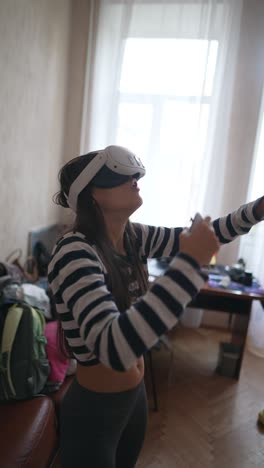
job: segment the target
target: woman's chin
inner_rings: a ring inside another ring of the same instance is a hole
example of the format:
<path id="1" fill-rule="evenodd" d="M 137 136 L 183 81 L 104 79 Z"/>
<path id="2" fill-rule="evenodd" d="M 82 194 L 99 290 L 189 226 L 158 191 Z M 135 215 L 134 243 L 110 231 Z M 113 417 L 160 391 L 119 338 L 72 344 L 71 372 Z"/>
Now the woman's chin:
<path id="1" fill-rule="evenodd" d="M 128 211 L 128 216 L 131 216 L 136 210 L 140 208 L 140 207 L 143 203 L 142 197 L 138 196 L 137 200 L 134 201 L 133 204 L 131 203 L 129 208 Z"/>
<path id="2" fill-rule="evenodd" d="M 136 199 L 135 204 L 137 206 L 136 210 L 137 209 L 143 204 L 143 200 L 141 196 L 138 194 L 137 201 Z"/>
<path id="3" fill-rule="evenodd" d="M 131 213 L 131 214 L 141 207 L 142 203 L 143 205 L 143 200 L 139 195 L 138 198 L 134 205 L 133 210 Z"/>

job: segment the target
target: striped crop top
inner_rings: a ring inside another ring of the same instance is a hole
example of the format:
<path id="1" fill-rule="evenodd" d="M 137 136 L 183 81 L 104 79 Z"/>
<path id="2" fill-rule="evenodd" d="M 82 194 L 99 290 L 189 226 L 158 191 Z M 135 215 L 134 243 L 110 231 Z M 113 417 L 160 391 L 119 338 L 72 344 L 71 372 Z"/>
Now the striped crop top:
<path id="1" fill-rule="evenodd" d="M 48 279 L 65 335 L 75 357 L 80 364 L 90 366 L 100 362 L 115 370 L 124 371 L 130 368 L 138 357 L 157 342 L 160 336 L 177 324 L 178 318 L 187 304 L 194 298 L 204 284 L 204 278 L 196 261 L 187 255 L 179 252 L 179 238 L 182 228 L 168 228 L 134 224 L 139 248 L 139 257 L 147 270 L 147 258 L 172 257 L 168 270 L 151 285 L 146 293 L 140 297 L 124 312 L 120 313 L 111 293 L 107 287 L 107 272 L 95 246 L 88 243 L 83 234 L 76 232 L 69 232 L 57 242 L 53 250 L 48 272 Z M 247 233 L 259 220 L 255 212 L 258 201 L 244 205 L 234 212 L 213 222 L 215 232 L 222 244 L 230 242 L 238 236 Z"/>

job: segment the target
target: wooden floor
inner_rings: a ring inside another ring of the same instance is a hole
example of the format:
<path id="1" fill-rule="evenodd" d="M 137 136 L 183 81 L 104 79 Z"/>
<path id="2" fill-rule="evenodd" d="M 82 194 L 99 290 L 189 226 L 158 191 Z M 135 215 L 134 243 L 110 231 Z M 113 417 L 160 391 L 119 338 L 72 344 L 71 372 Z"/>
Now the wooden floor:
<path id="1" fill-rule="evenodd" d="M 264 430 L 257 423 L 258 412 L 264 408 L 264 360 L 246 352 L 239 381 L 217 375 L 214 371 L 217 363 L 219 341 L 229 341 L 228 332 L 202 328 L 195 329 L 185 328 L 176 328 L 170 335 L 173 351 L 172 356 L 165 348 L 152 352 L 158 390 L 159 412 L 153 412 L 152 395 L 148 371 L 146 377 L 146 381 L 150 403 L 149 422 L 145 443 L 136 468 L 239 468 L 264 467 Z"/>
<path id="2" fill-rule="evenodd" d="M 136 468 L 264 468 L 264 429 L 257 426 L 257 413 L 264 408 L 264 359 L 258 358 L 249 353 L 245 354 L 239 381 L 217 375 L 214 371 L 216 366 L 220 341 L 229 341 L 229 334 L 225 331 L 202 328 L 194 329 L 178 327 L 169 335 L 173 350 L 172 354 L 164 347 L 152 352 L 158 391 L 159 412 L 154 412 L 148 367 L 146 371 L 146 384 L 149 400 L 149 422 L 145 443 Z M 59 468 L 60 464 L 58 458 L 53 468 Z"/>

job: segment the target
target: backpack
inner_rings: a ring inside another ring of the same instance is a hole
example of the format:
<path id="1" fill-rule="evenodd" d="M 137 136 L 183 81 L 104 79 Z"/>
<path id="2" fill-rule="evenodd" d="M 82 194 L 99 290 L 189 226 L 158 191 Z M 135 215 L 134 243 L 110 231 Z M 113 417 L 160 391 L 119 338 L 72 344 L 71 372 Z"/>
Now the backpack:
<path id="1" fill-rule="evenodd" d="M 13 303 L 2 304 L 0 308 L 0 401 L 17 400 L 28 399 L 40 393 L 45 385 L 50 371 L 49 362 L 46 355 L 45 346 L 47 341 L 44 335 L 45 319 L 40 310 L 25 303 Z"/>

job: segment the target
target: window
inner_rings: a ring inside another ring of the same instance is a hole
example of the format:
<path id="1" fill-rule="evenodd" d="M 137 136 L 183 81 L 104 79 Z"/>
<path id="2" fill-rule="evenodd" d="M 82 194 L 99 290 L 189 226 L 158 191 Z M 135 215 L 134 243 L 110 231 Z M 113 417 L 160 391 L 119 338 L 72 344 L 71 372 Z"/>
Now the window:
<path id="1" fill-rule="evenodd" d="M 147 167 L 151 171 L 152 189 L 158 186 L 159 180 L 166 180 L 166 184 L 162 185 L 163 194 L 171 197 L 171 186 L 176 184 L 182 197 L 189 197 L 189 193 L 199 187 L 207 137 L 211 103 L 218 48 L 217 40 L 161 38 L 128 38 L 125 42 L 119 88 L 116 136 L 117 144 L 124 145 L 138 153 Z M 169 225 L 176 221 L 166 210 L 160 210 L 160 224 Z M 152 205 L 156 212 L 159 207 L 158 190 L 152 190 Z M 177 222 L 186 220 L 186 206 L 182 206 L 182 213 L 177 209 L 178 217 Z M 148 204 L 148 217 L 144 212 L 144 220 L 151 219 L 150 204 Z M 191 173 L 193 177 L 186 177 Z"/>

